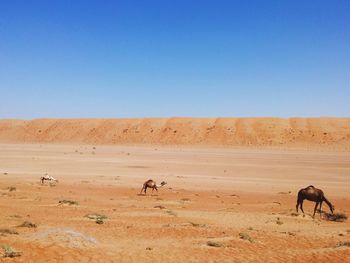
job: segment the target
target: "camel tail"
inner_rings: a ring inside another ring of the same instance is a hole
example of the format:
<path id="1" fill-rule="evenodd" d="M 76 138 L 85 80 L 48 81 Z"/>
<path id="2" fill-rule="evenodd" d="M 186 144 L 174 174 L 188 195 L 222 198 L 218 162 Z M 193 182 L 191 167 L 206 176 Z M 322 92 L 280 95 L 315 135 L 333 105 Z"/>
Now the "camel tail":
<path id="1" fill-rule="evenodd" d="M 298 203 L 302 198 L 302 191 L 301 189 L 298 193 L 297 200 Z"/>

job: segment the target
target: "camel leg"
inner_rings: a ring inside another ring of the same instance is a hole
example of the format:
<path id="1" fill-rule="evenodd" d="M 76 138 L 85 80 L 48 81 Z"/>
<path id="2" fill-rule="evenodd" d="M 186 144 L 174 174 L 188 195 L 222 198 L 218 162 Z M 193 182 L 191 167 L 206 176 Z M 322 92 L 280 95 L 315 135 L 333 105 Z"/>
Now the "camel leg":
<path id="1" fill-rule="evenodd" d="M 320 218 L 322 218 L 322 206 L 323 200 L 322 202 L 321 200 L 319 209 L 320 211 Z"/>
<path id="2" fill-rule="evenodd" d="M 143 191 L 145 195 L 146 193 L 147 186 L 145 185 L 144 184 L 142 188 L 140 193 L 141 195 Z"/>
<path id="3" fill-rule="evenodd" d="M 297 200 L 296 209 L 297 214 L 298 212 L 298 208 L 300 204 L 299 200 Z"/>
<path id="4" fill-rule="evenodd" d="M 313 217 L 315 217 L 315 215 L 317 208 L 319 204 L 319 202 L 316 202 L 316 204 L 314 210 Z"/>
<path id="5" fill-rule="evenodd" d="M 303 211 L 303 215 L 304 213 L 305 215 L 303 205 L 304 201 L 301 201 L 300 204 L 300 209 L 302 213 Z"/>

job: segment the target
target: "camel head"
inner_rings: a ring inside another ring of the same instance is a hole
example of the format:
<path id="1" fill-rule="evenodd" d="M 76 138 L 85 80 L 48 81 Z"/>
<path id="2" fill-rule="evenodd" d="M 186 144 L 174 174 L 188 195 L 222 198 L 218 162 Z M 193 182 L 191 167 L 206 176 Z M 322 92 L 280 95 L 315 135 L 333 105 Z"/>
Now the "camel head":
<path id="1" fill-rule="evenodd" d="M 330 208 L 332 214 L 333 214 L 335 209 L 334 205 L 331 205 Z"/>
<path id="2" fill-rule="evenodd" d="M 162 186 L 166 185 L 168 183 L 164 181 L 163 181 L 159 184 Z"/>

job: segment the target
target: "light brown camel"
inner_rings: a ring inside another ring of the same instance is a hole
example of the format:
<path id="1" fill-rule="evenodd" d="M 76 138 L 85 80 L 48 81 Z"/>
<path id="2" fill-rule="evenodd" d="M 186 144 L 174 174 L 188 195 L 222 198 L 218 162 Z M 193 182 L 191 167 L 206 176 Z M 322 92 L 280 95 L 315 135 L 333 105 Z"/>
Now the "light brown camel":
<path id="1" fill-rule="evenodd" d="M 40 178 L 41 184 L 43 184 L 45 180 L 47 181 L 51 181 L 58 182 L 58 180 L 53 177 L 48 175 L 49 174 L 46 174 Z"/>
<path id="2" fill-rule="evenodd" d="M 301 210 L 304 214 L 303 207 L 303 202 L 305 199 L 311 201 L 316 202 L 316 204 L 314 210 L 313 216 L 314 218 L 318 205 L 320 205 L 319 212 L 320 210 L 320 217 L 321 215 L 321 209 L 323 201 L 328 205 L 331 212 L 333 213 L 334 209 L 334 206 L 328 201 L 324 195 L 323 191 L 320 189 L 315 188 L 315 187 L 311 185 L 307 187 L 302 189 L 298 192 L 298 195 L 296 207 L 296 211 L 298 212 L 299 205 Z"/>
<path id="3" fill-rule="evenodd" d="M 141 195 L 144 190 L 144 194 L 146 194 L 146 192 L 147 188 L 151 188 L 152 190 L 152 194 L 154 190 L 155 189 L 158 193 L 158 188 L 159 188 L 165 185 L 166 184 L 168 183 L 164 181 L 162 181 L 160 185 L 157 185 L 155 181 L 151 179 L 148 180 L 144 183 L 140 193 Z"/>

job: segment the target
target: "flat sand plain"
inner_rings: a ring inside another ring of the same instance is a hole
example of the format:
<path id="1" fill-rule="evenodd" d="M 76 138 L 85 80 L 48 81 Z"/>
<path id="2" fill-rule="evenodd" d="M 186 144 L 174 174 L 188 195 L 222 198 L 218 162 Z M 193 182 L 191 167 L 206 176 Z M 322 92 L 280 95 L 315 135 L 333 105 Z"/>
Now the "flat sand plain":
<path id="1" fill-rule="evenodd" d="M 0 245 L 7 245 L 22 252 L 22 256 L 12 259 L 8 258 L 0 259 L 6 262 L 350 262 L 350 248 L 339 244 L 350 241 L 350 222 L 330 222 L 317 215 L 314 220 L 310 215 L 315 204 L 305 201 L 305 216 L 295 214 L 296 195 L 298 190 L 311 184 L 322 189 L 336 208 L 335 212 L 340 212 L 350 215 L 350 153 L 345 151 L 292 150 L 173 146 L 114 146 L 63 144 L 0 144 L 0 229 L 16 230 L 17 234 L 0 233 Z M 143 182 L 149 178 L 169 183 L 157 193 L 139 195 Z M 40 185 L 39 178 L 46 173 L 59 179 L 59 183 Z M 94 219 L 88 219 L 86 215 L 95 213 L 105 215 L 104 224 L 97 224 Z M 37 228 L 19 227 L 25 220 L 36 224 Z M 75 204 L 59 204 L 63 199 L 78 202 Z M 322 210 L 329 211 L 325 204 Z"/>

